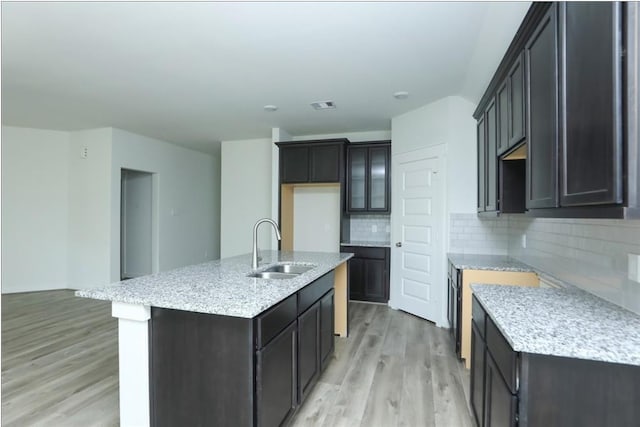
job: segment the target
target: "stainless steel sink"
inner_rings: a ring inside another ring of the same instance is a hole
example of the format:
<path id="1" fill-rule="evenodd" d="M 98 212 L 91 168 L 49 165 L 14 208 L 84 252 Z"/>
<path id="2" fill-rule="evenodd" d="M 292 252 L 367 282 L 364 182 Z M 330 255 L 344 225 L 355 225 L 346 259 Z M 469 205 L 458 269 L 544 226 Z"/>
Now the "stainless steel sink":
<path id="1" fill-rule="evenodd" d="M 255 278 L 272 279 L 289 279 L 297 277 L 301 273 L 290 273 L 274 271 L 263 271 L 261 272 L 256 272 L 248 274 L 247 277 Z"/>
<path id="2" fill-rule="evenodd" d="M 273 272 L 294 274 L 298 275 L 306 272 L 316 267 L 312 265 L 286 264 L 278 264 L 265 269 L 264 272 Z"/>

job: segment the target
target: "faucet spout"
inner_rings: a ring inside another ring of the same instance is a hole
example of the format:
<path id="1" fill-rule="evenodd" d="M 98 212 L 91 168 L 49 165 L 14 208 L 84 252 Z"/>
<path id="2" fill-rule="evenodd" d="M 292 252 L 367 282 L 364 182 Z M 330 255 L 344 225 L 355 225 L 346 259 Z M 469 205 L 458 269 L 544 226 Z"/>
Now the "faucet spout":
<path id="1" fill-rule="evenodd" d="M 253 234 L 252 257 L 252 263 L 251 268 L 254 270 L 258 268 L 258 237 L 257 237 L 259 225 L 266 222 L 271 224 L 275 231 L 276 237 L 280 242 L 281 236 L 278 224 L 270 218 L 263 218 L 258 220 L 255 224 L 253 228 Z"/>

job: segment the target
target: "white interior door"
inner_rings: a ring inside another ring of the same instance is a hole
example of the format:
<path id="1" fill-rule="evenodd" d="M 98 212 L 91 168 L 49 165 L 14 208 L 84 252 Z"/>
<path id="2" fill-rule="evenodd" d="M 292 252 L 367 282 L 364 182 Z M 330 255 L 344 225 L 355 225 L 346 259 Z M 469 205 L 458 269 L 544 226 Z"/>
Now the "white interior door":
<path id="1" fill-rule="evenodd" d="M 391 285 L 390 306 L 413 314 L 439 324 L 443 323 L 441 306 L 446 287 L 442 277 L 442 268 L 444 253 L 442 242 L 445 223 L 444 216 L 444 180 L 442 168 L 443 160 L 443 147 L 437 146 L 397 155 L 392 157 L 392 226 Z"/>

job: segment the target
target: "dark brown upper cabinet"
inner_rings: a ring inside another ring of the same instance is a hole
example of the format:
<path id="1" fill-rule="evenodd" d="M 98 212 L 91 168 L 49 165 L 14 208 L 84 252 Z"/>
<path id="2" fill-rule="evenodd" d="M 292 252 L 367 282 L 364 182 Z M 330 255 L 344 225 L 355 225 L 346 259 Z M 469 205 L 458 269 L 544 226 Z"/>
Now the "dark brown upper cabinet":
<path id="1" fill-rule="evenodd" d="M 516 59 L 503 82 L 498 89 L 496 94 L 498 117 L 498 141 L 497 154 L 501 155 L 519 143 L 525 138 L 526 132 L 525 79 L 524 68 L 524 51 Z"/>
<path id="2" fill-rule="evenodd" d="M 474 113 L 478 126 L 479 159 L 478 210 L 484 213 L 491 204 L 489 182 L 494 172 L 488 139 L 492 134 L 487 112 L 492 103 L 496 103 L 498 202 L 496 206 L 499 212 L 511 213 L 526 212 L 529 216 L 588 218 L 640 218 L 640 96 L 638 92 L 640 85 L 640 6 L 635 2 L 533 2 Z"/>
<path id="3" fill-rule="evenodd" d="M 560 20 L 562 80 L 562 115 L 564 125 L 560 155 L 561 187 L 560 206 L 578 206 L 602 204 L 618 204 L 623 202 L 622 155 L 622 107 L 621 4 L 610 2 L 562 2 L 560 6 Z"/>
<path id="4" fill-rule="evenodd" d="M 483 116 L 478 122 L 477 130 L 478 134 L 478 212 L 495 212 L 498 210 L 497 163 L 497 143 L 498 127 L 496 105 L 495 100 L 491 100 Z"/>
<path id="5" fill-rule="evenodd" d="M 525 57 L 527 72 L 527 89 L 528 107 L 527 112 L 528 142 L 527 165 L 527 208 L 552 208 L 558 206 L 558 114 L 558 86 L 557 82 L 558 68 L 557 4 L 552 4 L 525 45 Z"/>
<path id="6" fill-rule="evenodd" d="M 390 213 L 390 141 L 384 141 L 375 143 L 352 143 L 347 146 L 347 199 L 346 208 L 348 213 Z"/>
<path id="7" fill-rule="evenodd" d="M 344 159 L 344 146 L 349 140 L 342 138 L 336 139 L 312 141 L 278 142 L 280 157 L 280 179 L 281 183 L 335 183 L 343 181 Z"/>

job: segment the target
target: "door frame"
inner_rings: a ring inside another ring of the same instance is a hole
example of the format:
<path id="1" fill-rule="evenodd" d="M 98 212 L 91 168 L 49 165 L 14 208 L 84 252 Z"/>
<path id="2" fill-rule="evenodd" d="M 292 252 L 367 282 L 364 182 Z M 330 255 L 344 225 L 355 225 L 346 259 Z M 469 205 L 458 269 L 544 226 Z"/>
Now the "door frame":
<path id="1" fill-rule="evenodd" d="M 159 182 L 158 173 L 144 170 L 125 167 L 120 167 L 118 179 L 119 181 L 119 197 L 117 198 L 118 208 L 118 246 L 117 244 L 119 254 L 118 258 L 118 276 L 114 281 L 121 281 L 124 267 L 124 222 L 124 212 L 125 206 L 123 206 L 124 190 L 124 182 L 122 178 L 125 171 L 148 174 L 151 178 L 151 251 L 151 274 L 159 273 L 159 220 L 158 216 L 159 194 Z"/>
<path id="2" fill-rule="evenodd" d="M 434 263 L 439 269 L 437 284 L 441 284 L 436 295 L 439 308 L 435 322 L 437 327 L 448 327 L 447 312 L 447 298 L 448 286 L 446 274 L 446 252 L 448 236 L 448 227 L 447 214 L 448 210 L 447 185 L 447 169 L 446 144 L 442 143 L 435 145 L 400 153 L 393 153 L 393 144 L 391 160 L 392 185 L 399 180 L 397 163 L 405 159 L 412 160 L 437 157 L 440 163 L 439 175 L 440 189 L 442 196 L 442 208 L 437 219 L 438 225 L 441 229 L 440 240 L 438 245 L 440 257 Z M 394 208 L 398 196 L 397 192 L 391 190 L 391 213 L 390 217 L 391 233 L 390 240 L 391 244 L 390 281 L 389 307 L 395 310 L 399 309 L 395 301 L 400 290 L 400 286 L 395 279 L 397 274 L 398 252 L 395 245 L 402 238 L 397 233 L 398 212 Z"/>

